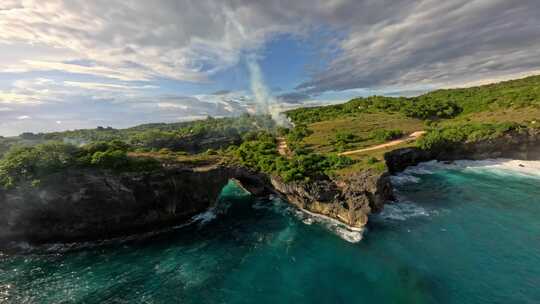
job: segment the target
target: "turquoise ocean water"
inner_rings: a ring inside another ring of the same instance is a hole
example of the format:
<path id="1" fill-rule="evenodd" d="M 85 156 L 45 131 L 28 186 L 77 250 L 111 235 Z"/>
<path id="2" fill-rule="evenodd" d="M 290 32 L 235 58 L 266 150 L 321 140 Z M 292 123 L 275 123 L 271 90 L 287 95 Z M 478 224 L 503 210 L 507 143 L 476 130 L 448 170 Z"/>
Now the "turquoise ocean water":
<path id="1" fill-rule="evenodd" d="M 231 185 L 225 189 L 219 210 L 200 217 L 191 225 L 147 237 L 101 244 L 31 248 L 24 254 L 0 254 L 0 303 L 540 303 L 540 176 L 481 165 L 443 166 L 439 164 L 428 164 L 408 171 L 394 178 L 400 203 L 387 206 L 382 214 L 372 217 L 362 241 L 353 243 L 359 236 L 336 225 L 302 215 L 279 200 L 254 200 Z"/>

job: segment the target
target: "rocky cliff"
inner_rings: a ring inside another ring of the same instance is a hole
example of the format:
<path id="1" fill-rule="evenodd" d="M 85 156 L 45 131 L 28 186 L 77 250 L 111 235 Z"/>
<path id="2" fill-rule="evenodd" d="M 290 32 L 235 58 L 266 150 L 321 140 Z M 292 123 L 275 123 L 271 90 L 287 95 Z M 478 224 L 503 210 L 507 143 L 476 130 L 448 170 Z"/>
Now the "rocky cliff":
<path id="1" fill-rule="evenodd" d="M 370 213 L 381 210 L 385 201 L 392 198 L 392 190 L 388 175 L 366 170 L 340 179 L 320 179 L 308 182 L 298 182 L 286 183 L 278 177 L 271 177 L 239 167 L 217 165 L 206 167 L 172 167 L 150 173 L 125 173 L 121 174 L 100 170 L 70 170 L 43 178 L 38 188 L 26 182 L 10 190 L 0 190 L 0 244 L 15 240 L 36 243 L 105 239 L 178 225 L 190 220 L 194 215 L 205 211 L 216 203 L 222 189 L 231 179 L 236 181 L 246 190 L 257 196 L 266 196 L 270 194 L 279 194 L 297 207 L 334 218 L 348 225 L 359 228 L 366 224 Z"/>
<path id="2" fill-rule="evenodd" d="M 121 174 L 97 170 L 72 170 L 49 176 L 41 181 L 39 188 L 26 183 L 9 190 L 0 190 L 0 243 L 12 240 L 22 240 L 34 243 L 103 239 L 171 226 L 185 222 L 194 215 L 203 212 L 215 204 L 224 186 L 232 179 L 239 181 L 244 188 L 256 195 L 268 195 L 272 190 L 266 177 L 243 168 L 215 166 L 204 168 L 168 168 L 158 172 Z"/>
<path id="3" fill-rule="evenodd" d="M 323 179 L 307 182 L 296 182 L 286 183 L 281 179 L 277 177 L 273 177 L 271 181 L 274 188 L 285 197 L 286 200 L 299 208 L 315 213 L 324 215 L 340 221 L 352 227 L 361 228 L 365 226 L 368 220 L 368 214 L 382 210 L 384 203 L 393 198 L 393 193 L 388 174 L 384 173 L 380 173 L 372 170 L 364 170 L 343 178 L 335 179 Z"/>
<path id="4" fill-rule="evenodd" d="M 463 159 L 478 160 L 493 158 L 505 158 L 525 160 L 536 160 L 540 159 L 540 129 L 528 129 L 519 131 L 510 131 L 496 138 L 456 144 L 442 148 L 429 150 L 424 150 L 417 148 L 405 148 L 392 151 L 385 154 L 385 160 L 390 173 L 396 173 L 402 171 L 409 166 L 417 165 L 421 162 L 433 160 L 446 161 L 450 161 Z"/>

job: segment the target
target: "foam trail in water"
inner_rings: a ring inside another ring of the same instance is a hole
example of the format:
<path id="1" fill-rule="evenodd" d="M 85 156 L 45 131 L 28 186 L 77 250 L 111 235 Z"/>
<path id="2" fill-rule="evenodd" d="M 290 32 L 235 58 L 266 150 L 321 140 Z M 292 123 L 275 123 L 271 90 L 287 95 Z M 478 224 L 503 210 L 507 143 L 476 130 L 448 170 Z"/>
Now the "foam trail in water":
<path id="1" fill-rule="evenodd" d="M 390 204 L 386 204 L 382 212 L 376 215 L 375 217 L 384 220 L 393 220 L 402 221 L 406 220 L 410 218 L 424 216 L 429 216 L 429 212 L 422 207 L 412 202 L 406 201 L 398 201 L 398 202 Z"/>

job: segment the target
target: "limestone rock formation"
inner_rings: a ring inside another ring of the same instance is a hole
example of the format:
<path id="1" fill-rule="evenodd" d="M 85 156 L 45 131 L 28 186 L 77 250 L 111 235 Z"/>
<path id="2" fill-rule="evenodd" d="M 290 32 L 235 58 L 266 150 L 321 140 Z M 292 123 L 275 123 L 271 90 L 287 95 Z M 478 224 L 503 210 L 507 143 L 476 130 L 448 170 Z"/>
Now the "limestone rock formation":
<path id="1" fill-rule="evenodd" d="M 393 198 L 389 176 L 384 173 L 379 173 L 372 170 L 364 170 L 351 175 L 347 177 L 334 180 L 332 179 L 322 179 L 306 182 L 296 182 L 286 183 L 281 179 L 275 176 L 271 179 L 273 187 L 284 196 L 287 201 L 302 209 L 315 213 L 324 215 L 338 220 L 352 227 L 361 228 L 365 226 L 368 220 L 368 215 L 381 210 L 385 202 Z"/>

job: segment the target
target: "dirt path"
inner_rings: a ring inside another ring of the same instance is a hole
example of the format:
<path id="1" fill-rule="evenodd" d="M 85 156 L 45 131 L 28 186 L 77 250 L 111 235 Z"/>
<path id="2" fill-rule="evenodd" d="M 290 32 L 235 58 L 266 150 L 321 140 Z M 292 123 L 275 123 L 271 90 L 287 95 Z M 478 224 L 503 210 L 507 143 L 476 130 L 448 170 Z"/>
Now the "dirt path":
<path id="1" fill-rule="evenodd" d="M 290 151 L 288 147 L 287 143 L 284 137 L 279 137 L 277 138 L 278 146 L 278 153 L 283 156 L 287 157 L 290 155 Z"/>
<path id="2" fill-rule="evenodd" d="M 377 150 L 401 144 L 402 143 L 409 142 L 415 140 L 420 137 L 426 133 L 426 131 L 416 131 L 407 136 L 407 137 L 395 140 L 382 144 L 366 148 L 355 150 L 345 152 L 338 154 L 341 155 L 348 155 Z"/>

